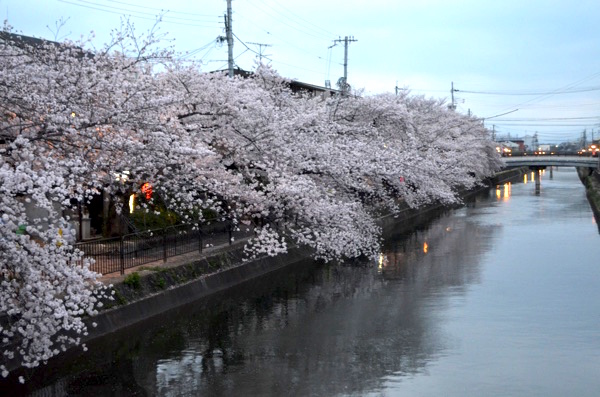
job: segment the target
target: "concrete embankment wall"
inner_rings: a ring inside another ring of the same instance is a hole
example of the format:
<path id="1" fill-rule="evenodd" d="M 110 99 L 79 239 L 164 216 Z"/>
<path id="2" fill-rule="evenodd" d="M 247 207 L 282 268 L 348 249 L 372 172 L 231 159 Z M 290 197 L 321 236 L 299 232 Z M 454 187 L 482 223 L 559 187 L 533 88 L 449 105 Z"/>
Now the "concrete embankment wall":
<path id="1" fill-rule="evenodd" d="M 103 311 L 92 319 L 98 325 L 94 328 L 90 327 L 90 339 L 105 335 L 138 322 L 160 314 L 166 311 L 227 289 L 244 282 L 284 267 L 306 260 L 311 255 L 307 250 L 294 247 L 290 249 L 287 254 L 274 257 L 264 257 L 245 262 L 243 260 L 243 243 L 210 256 L 194 260 L 183 265 L 161 269 L 155 268 L 139 272 L 139 281 L 134 283 L 120 282 L 114 285 L 116 306 Z"/>
<path id="2" fill-rule="evenodd" d="M 95 328 L 90 327 L 90 339 L 101 336 L 157 315 L 176 307 L 186 304 L 276 270 L 311 258 L 311 249 L 294 247 L 290 249 L 288 254 L 275 257 L 264 257 L 244 263 L 242 250 L 244 242 L 240 241 L 233 246 L 209 256 L 190 259 L 176 266 L 156 267 L 147 267 L 138 273 L 139 277 L 122 278 L 114 284 L 115 298 L 108 308 L 90 320 L 98 324 Z M 419 225 L 422 225 L 449 208 L 441 205 L 434 205 L 416 210 L 408 209 L 397 215 L 383 215 L 377 220 L 385 232 L 392 229 L 398 230 L 398 225 L 402 225 L 402 230 L 409 232 Z M 478 189 L 463 193 L 464 198 L 490 186 L 519 178 L 527 169 L 511 169 L 497 174 Z"/>
<path id="3" fill-rule="evenodd" d="M 490 178 L 488 182 L 490 186 L 501 184 L 511 181 L 521 180 L 521 177 L 525 174 L 529 172 L 528 167 L 521 167 L 519 168 L 507 169 L 497 173 L 494 177 Z"/>

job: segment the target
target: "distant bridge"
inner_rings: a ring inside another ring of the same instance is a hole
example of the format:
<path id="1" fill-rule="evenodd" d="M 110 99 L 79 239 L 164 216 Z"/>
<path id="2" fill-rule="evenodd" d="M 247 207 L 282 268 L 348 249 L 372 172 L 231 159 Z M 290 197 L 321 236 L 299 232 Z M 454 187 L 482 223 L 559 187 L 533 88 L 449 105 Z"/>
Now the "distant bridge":
<path id="1" fill-rule="evenodd" d="M 596 156 L 597 157 L 568 153 L 570 154 L 561 154 L 553 153 L 547 154 L 525 153 L 519 153 L 517 154 L 511 154 L 503 156 L 506 166 L 510 168 L 526 166 L 533 168 L 544 168 L 548 166 L 581 167 L 596 168 L 600 170 L 600 157 Z"/>

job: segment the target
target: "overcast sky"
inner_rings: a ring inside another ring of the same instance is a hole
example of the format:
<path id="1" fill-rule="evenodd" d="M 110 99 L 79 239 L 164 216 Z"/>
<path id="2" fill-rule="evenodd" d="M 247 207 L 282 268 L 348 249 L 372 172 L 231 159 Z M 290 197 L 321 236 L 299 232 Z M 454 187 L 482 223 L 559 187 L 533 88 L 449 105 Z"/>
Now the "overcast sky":
<path id="1" fill-rule="evenodd" d="M 484 122 L 499 135 L 524 136 L 538 131 L 541 143 L 559 142 L 581 138 L 583 130 L 587 129 L 587 139 L 600 138 L 600 0 L 505 0 L 501 1 L 483 0 L 300 0 L 233 0 L 234 57 L 237 67 L 252 70 L 259 52 L 284 77 L 322 86 L 330 79 L 332 87 L 343 74 L 344 37 L 354 37 L 348 48 L 348 82 L 354 88 L 364 89 L 366 94 L 394 92 L 396 86 L 409 88 L 412 93 L 450 100 L 451 83 L 454 82 L 457 111 L 488 119 Z M 140 33 L 147 30 L 158 13 L 165 11 L 160 31 L 169 33 L 177 51 L 190 52 L 192 57 L 203 61 L 203 71 L 227 68 L 227 46 L 217 44 L 216 37 L 225 35 L 223 19 L 227 6 L 224 0 L 0 0 L 0 10 L 4 18 L 23 34 L 50 39 L 76 39 L 94 30 L 96 47 L 108 41 L 110 30 L 119 26 L 121 15 L 129 15 Z M 67 23 L 56 33 L 56 22 L 62 18 Z M 490 117 L 520 109 L 500 117 Z"/>

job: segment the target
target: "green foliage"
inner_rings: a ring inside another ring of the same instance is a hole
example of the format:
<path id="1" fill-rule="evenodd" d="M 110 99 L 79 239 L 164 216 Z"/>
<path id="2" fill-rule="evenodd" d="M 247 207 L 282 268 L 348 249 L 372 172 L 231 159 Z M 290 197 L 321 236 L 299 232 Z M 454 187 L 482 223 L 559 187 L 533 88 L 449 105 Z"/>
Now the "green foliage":
<path id="1" fill-rule="evenodd" d="M 207 221 L 213 221 L 217 219 L 218 215 L 217 211 L 214 210 L 209 208 L 204 208 L 206 209 L 202 209 L 202 215 L 204 220 Z"/>
<path id="2" fill-rule="evenodd" d="M 195 265 L 189 263 L 188 268 L 191 278 L 195 278 L 201 274 L 197 269 Z"/>
<path id="3" fill-rule="evenodd" d="M 161 289 L 164 289 L 166 285 L 166 280 L 162 277 L 161 277 L 156 281 L 155 285 Z"/>
<path id="4" fill-rule="evenodd" d="M 130 288 L 135 289 L 139 289 L 141 285 L 141 281 L 140 276 L 138 272 L 134 272 L 125 277 L 126 278 L 122 282 L 130 287 Z"/>
<path id="5" fill-rule="evenodd" d="M 127 303 L 127 299 L 116 289 L 114 291 L 114 297 L 116 301 L 119 305 L 123 305 Z"/>
<path id="6" fill-rule="evenodd" d="M 208 260 L 208 265 L 209 269 L 214 270 L 220 268 L 220 261 L 216 259 L 212 258 L 211 258 L 209 259 Z"/>
<path id="7" fill-rule="evenodd" d="M 140 230 L 146 230 L 159 229 L 174 225 L 179 222 L 179 216 L 174 212 L 158 206 L 154 210 L 138 209 L 128 216 L 136 228 Z"/>

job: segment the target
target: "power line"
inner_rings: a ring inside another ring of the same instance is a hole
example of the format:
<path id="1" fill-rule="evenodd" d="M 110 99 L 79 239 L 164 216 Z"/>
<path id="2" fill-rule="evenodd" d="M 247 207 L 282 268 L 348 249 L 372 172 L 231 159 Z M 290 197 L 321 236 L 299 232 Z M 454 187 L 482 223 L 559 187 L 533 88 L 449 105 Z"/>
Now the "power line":
<path id="1" fill-rule="evenodd" d="M 289 40 L 286 40 L 286 34 L 275 34 L 271 31 L 263 29 L 264 22 L 258 22 L 254 17 L 260 14 L 255 12 L 247 16 L 245 15 L 240 15 L 239 10 L 236 14 L 237 16 L 238 24 L 243 22 L 250 23 L 249 28 L 266 33 L 267 34 L 272 37 L 275 42 L 280 42 L 285 43 L 284 47 L 287 46 L 292 47 L 300 51 L 327 63 L 327 60 L 321 55 L 307 50 L 306 40 L 299 46 Z M 276 19 L 277 23 L 282 26 L 291 28 L 305 35 L 316 37 L 313 29 L 306 30 L 307 24 L 303 24 L 301 29 L 280 19 L 275 13 L 281 14 L 281 12 L 277 10 L 273 10 L 269 5 L 262 4 L 258 5 L 255 1 L 250 1 L 248 6 L 260 11 L 268 18 Z M 309 71 L 315 73 L 322 74 L 322 72 L 318 72 L 286 63 L 270 59 L 271 62 L 292 67 L 298 69 Z M 251 49 L 252 52 L 256 54 L 256 51 Z M 260 51 L 257 55 L 260 57 Z M 304 57 L 304 61 L 306 61 L 306 57 Z"/>
<path id="2" fill-rule="evenodd" d="M 586 81 L 596 77 L 600 75 L 600 71 L 584 78 L 574 82 L 566 85 L 560 88 L 555 90 L 548 94 L 544 94 L 536 98 L 531 99 L 511 107 L 521 107 L 529 103 L 536 101 L 540 101 L 569 89 L 578 85 Z"/>
<path id="3" fill-rule="evenodd" d="M 131 17 L 146 20 L 156 21 L 158 15 L 147 12 L 131 10 L 122 8 L 103 5 L 83 0 L 74 0 L 70 1 L 64 0 L 58 0 L 59 2 L 73 5 L 84 8 L 96 10 L 117 15 L 128 15 Z M 207 21 L 189 18 L 173 17 L 166 15 L 162 15 L 161 22 L 181 25 L 199 27 L 208 27 L 212 28 L 220 26 L 216 21 L 213 25 L 206 25 Z M 185 21 L 194 22 L 203 22 L 201 23 L 189 23 Z M 131 14 L 124 14 L 123 11 Z M 148 17 L 153 16 L 154 18 Z"/>
<path id="4" fill-rule="evenodd" d="M 301 67 L 300 67 L 296 65 L 290 64 L 276 60 L 272 60 L 273 63 L 278 64 L 284 65 L 295 69 L 302 70 L 317 74 L 318 74 L 322 73 L 314 70 Z"/>
<path id="5" fill-rule="evenodd" d="M 511 111 L 496 115 L 487 117 L 488 118 L 484 118 L 484 120 L 488 120 L 494 118 L 500 117 L 505 115 L 508 114 L 518 111 L 520 109 L 513 109 L 515 110 L 511 110 Z"/>
<path id="6" fill-rule="evenodd" d="M 283 35 L 276 35 L 269 31 L 259 27 L 261 24 L 251 18 L 244 17 L 243 21 L 251 22 L 250 28 L 258 31 L 263 32 L 272 37 L 273 40 L 278 41 L 294 48 L 307 54 L 315 57 L 319 59 L 323 60 L 323 57 L 313 52 L 306 50 L 306 46 L 302 47 L 297 45 L 291 41 L 285 39 L 281 37 Z M 305 41 L 303 44 L 306 45 Z"/>
<path id="7" fill-rule="evenodd" d="M 256 8 L 271 17 L 275 19 L 277 22 L 297 31 L 304 34 L 319 39 L 332 37 L 330 36 L 326 36 L 322 34 L 314 32 L 315 31 L 307 30 L 303 25 L 301 28 L 296 26 L 291 25 L 283 21 L 279 18 L 263 8 L 257 5 L 253 1 L 249 1 L 255 9 Z"/>
<path id="8" fill-rule="evenodd" d="M 408 89 L 411 91 L 431 92 L 434 93 L 447 93 L 447 90 L 430 90 L 414 89 L 409 86 Z"/>
<path id="9" fill-rule="evenodd" d="M 276 41 L 277 40 L 279 40 L 301 51 L 305 53 L 313 56 L 319 59 L 322 59 L 322 57 L 316 54 L 306 50 L 305 48 L 298 46 L 291 42 L 287 40 L 283 39 L 279 37 L 276 37 L 270 32 L 265 30 L 262 30 L 266 33 L 271 36 L 275 37 Z"/>
<path id="10" fill-rule="evenodd" d="M 168 9 L 159 8 L 144 6 L 116 0 L 105 0 L 105 1 L 119 4 L 126 5 L 131 7 L 135 7 L 144 9 L 162 11 L 167 11 L 170 13 L 182 14 L 187 15 L 192 15 L 209 17 L 213 18 L 214 16 L 213 15 L 205 14 L 192 13 L 187 11 L 175 11 Z"/>
<path id="11" fill-rule="evenodd" d="M 249 49 L 247 49 L 245 50 L 234 58 L 232 59 L 235 60 L 244 54 L 249 51 L 252 51 Z M 226 63 L 217 69 L 219 70 L 223 69 L 226 66 L 228 66 L 228 62 Z M 211 62 L 222 62 L 224 61 L 215 60 Z M 236 65 L 237 67 L 237 64 Z M 238 67 L 239 69 L 239 66 Z"/>
<path id="12" fill-rule="evenodd" d="M 209 47 L 211 47 L 209 51 L 213 49 L 216 44 L 218 40 L 218 38 L 212 40 L 208 43 L 203 46 L 200 47 L 190 51 L 182 55 L 180 58 L 181 59 L 189 58 L 206 49 Z M 201 59 L 208 54 L 206 53 Z"/>
<path id="13" fill-rule="evenodd" d="M 567 117 L 545 118 L 526 118 L 504 119 L 498 121 L 511 122 L 524 122 L 547 121 L 559 121 L 582 120 L 598 120 L 600 123 L 600 116 L 584 116 L 582 117 Z"/>
<path id="14" fill-rule="evenodd" d="M 248 44 L 255 45 L 259 46 L 259 55 L 258 53 L 259 58 L 259 62 L 263 63 L 262 62 L 262 58 L 265 57 L 265 58 L 271 60 L 265 55 L 263 55 L 262 51 L 263 47 L 272 47 L 272 45 L 271 44 L 267 44 L 252 42 L 248 42 Z"/>
<path id="15" fill-rule="evenodd" d="M 551 95 L 566 94 L 587 92 L 594 91 L 599 91 L 600 87 L 591 87 L 558 91 L 550 91 L 528 92 L 492 91 L 482 91 L 460 90 L 454 90 L 463 93 L 476 94 L 487 95 L 510 96 L 526 96 L 547 95 Z"/>
<path id="16" fill-rule="evenodd" d="M 255 54 L 260 56 L 261 58 L 263 57 L 269 60 L 269 61 L 273 61 L 271 59 L 248 47 L 247 44 L 238 37 L 232 31 L 232 34 L 236 40 L 242 44 L 247 50 L 248 51 L 255 53 Z M 250 43 L 253 44 L 259 44 L 257 43 Z M 263 44 L 261 45 L 265 45 L 265 46 L 267 45 Z"/>
<path id="17" fill-rule="evenodd" d="M 507 126 L 518 127 L 541 127 L 556 126 L 556 123 L 509 123 L 511 122 L 506 123 L 499 121 L 495 121 L 494 124 L 498 124 Z M 578 124 L 560 124 L 561 127 L 588 127 L 590 128 L 599 124 L 582 123 Z"/>
<path id="18" fill-rule="evenodd" d="M 275 5 L 285 10 L 291 17 L 288 16 L 274 9 L 274 7 L 268 5 L 262 0 L 258 0 L 262 3 L 269 8 L 273 9 L 273 11 L 295 23 L 301 24 L 303 26 L 307 24 L 311 25 L 317 29 L 322 31 L 324 35 L 325 35 L 329 38 L 335 35 L 323 28 L 297 15 L 297 13 L 292 11 L 285 7 L 280 3 L 276 1 Z M 293 20 L 294 19 L 300 20 L 300 23 Z"/>
<path id="19" fill-rule="evenodd" d="M 263 29 L 259 29 L 262 31 L 271 36 L 275 39 L 283 42 L 305 53 L 315 57 L 319 59 L 324 60 L 322 57 L 308 51 L 304 48 L 296 46 L 296 45 L 289 41 L 275 36 L 270 32 Z M 318 72 L 314 70 L 297 66 L 277 60 L 273 59 L 268 59 L 275 64 L 284 65 L 295 69 L 307 71 L 313 73 L 321 74 L 323 72 Z M 257 26 L 258 24 L 257 22 L 252 20 L 253 19 L 245 18 L 248 20 L 254 22 L 253 26 Z M 255 51 L 250 49 L 250 51 L 256 53 Z M 331 57 L 331 54 L 328 56 Z"/>

